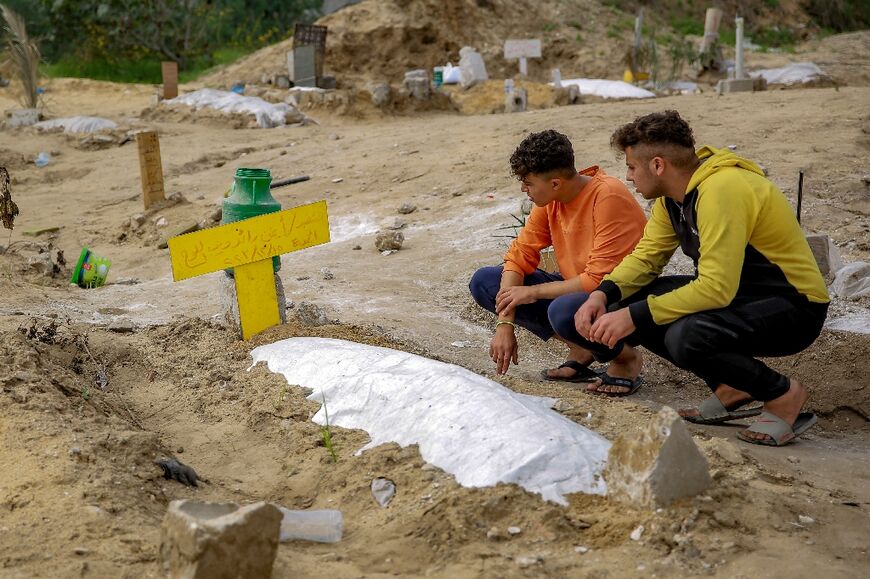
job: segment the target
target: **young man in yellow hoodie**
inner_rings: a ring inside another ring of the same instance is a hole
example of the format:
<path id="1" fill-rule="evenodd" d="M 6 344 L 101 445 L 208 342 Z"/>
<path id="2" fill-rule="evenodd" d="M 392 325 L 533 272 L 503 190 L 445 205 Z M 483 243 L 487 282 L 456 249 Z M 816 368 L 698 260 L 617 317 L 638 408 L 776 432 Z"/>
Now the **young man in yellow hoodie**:
<path id="1" fill-rule="evenodd" d="M 698 408 L 680 412 L 689 421 L 710 424 L 761 413 L 760 418 L 737 436 L 748 442 L 776 446 L 786 444 L 817 421 L 814 414 L 801 412 L 809 396 L 803 385 L 769 368 L 755 356 L 787 356 L 802 351 L 818 337 L 827 313 L 829 299 L 823 278 L 787 199 L 755 164 L 728 151 L 704 147 L 695 152 L 692 129 L 674 110 L 642 116 L 613 133 L 611 144 L 626 155 L 627 178 L 644 198 L 656 200 L 644 235 L 633 252 L 613 270 L 575 313 L 573 328 L 554 326 L 563 338 L 591 350 L 601 362 L 611 360 L 608 374 L 626 379 L 624 386 L 593 384 L 588 388 L 604 393 L 632 389 L 640 367 L 633 354 L 626 355 L 624 344 L 638 344 L 705 380 L 715 394 Z M 695 276 L 658 277 L 678 246 L 694 260 Z M 763 402 L 763 409 L 737 410 L 754 400 Z"/>
<path id="2" fill-rule="evenodd" d="M 477 303 L 497 315 L 496 330 L 488 351 L 498 374 L 507 373 L 510 363 L 519 364 L 519 358 L 515 327 L 521 325 L 545 341 L 554 336 L 550 321 L 552 316 L 566 311 L 570 317 L 576 311 L 575 300 L 584 298 L 634 247 L 642 234 L 646 218 L 639 204 L 620 180 L 607 175 L 597 165 L 577 172 L 573 148 L 568 138 L 554 129 L 528 135 L 511 155 L 510 163 L 512 172 L 522 183 L 521 189 L 535 205 L 526 222 L 504 257 L 504 265 L 480 268 L 473 276 L 468 287 Z M 568 360 L 558 368 L 544 370 L 541 377 L 550 381 L 587 382 L 596 379 L 598 375 L 588 367 L 593 354 L 569 343 Z M 539 270 L 540 251 L 551 244 L 553 248 L 560 274 L 553 274 Z"/>

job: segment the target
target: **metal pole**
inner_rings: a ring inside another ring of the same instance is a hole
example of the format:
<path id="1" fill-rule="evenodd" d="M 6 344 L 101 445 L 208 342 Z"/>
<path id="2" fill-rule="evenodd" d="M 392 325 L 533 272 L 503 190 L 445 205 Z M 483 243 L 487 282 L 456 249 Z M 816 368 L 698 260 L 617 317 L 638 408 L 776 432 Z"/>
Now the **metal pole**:
<path id="1" fill-rule="evenodd" d="M 803 182 L 804 178 L 804 172 L 800 170 L 799 174 L 799 178 L 797 198 L 797 220 L 800 225 L 801 219 L 802 197 Z"/>
<path id="2" fill-rule="evenodd" d="M 736 27 L 736 51 L 735 74 L 735 79 L 739 80 L 744 78 L 744 55 L 743 48 L 744 26 L 744 22 L 742 17 L 738 17 L 735 19 Z"/>
<path id="3" fill-rule="evenodd" d="M 310 177 L 306 175 L 302 176 L 290 178 L 273 182 L 270 185 L 270 189 L 272 189 L 284 186 L 306 181 L 310 179 Z"/>

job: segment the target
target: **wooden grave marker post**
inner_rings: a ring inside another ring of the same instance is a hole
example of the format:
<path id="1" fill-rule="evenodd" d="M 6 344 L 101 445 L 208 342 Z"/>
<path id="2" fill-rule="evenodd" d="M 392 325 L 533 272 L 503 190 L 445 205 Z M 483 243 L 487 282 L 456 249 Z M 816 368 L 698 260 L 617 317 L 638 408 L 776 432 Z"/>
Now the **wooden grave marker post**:
<path id="1" fill-rule="evenodd" d="M 161 68 L 163 83 L 163 99 L 171 99 L 178 96 L 178 64 L 173 61 L 165 61 L 161 63 Z"/>
<path id="2" fill-rule="evenodd" d="M 165 199 L 164 184 L 158 134 L 153 131 L 136 133 L 139 156 L 143 203 L 146 210 L 155 203 Z"/>
<path id="3" fill-rule="evenodd" d="M 527 58 L 542 58 L 541 39 L 521 39 L 517 40 L 507 40 L 504 44 L 504 57 L 506 60 L 519 59 L 519 74 L 524 77 L 528 75 L 527 66 Z"/>
<path id="4" fill-rule="evenodd" d="M 242 220 L 171 238 L 168 241 L 174 282 L 233 267 L 242 335 L 245 340 L 273 326 L 281 323 L 275 286 L 272 257 L 329 242 L 330 238 L 326 200 Z"/>

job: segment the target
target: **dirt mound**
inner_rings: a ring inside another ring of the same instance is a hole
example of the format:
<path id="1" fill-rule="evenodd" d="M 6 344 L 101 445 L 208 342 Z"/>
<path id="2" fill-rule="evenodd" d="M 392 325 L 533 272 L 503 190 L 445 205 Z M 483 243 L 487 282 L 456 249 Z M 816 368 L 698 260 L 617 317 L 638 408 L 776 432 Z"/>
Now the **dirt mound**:
<path id="1" fill-rule="evenodd" d="M 543 58 L 529 60 L 530 78 L 548 81 L 550 67 L 561 67 L 564 76 L 578 74 L 589 76 L 615 78 L 621 76 L 624 39 L 630 37 L 632 25 L 619 10 L 610 9 L 593 0 L 568 0 L 557 3 L 540 3 L 528 0 L 366 0 L 322 18 L 317 24 L 328 26 L 326 71 L 336 75 L 340 88 L 364 83 L 371 80 L 400 83 L 406 70 L 417 68 L 428 69 L 452 61 L 455 65 L 459 60 L 459 49 L 468 44 L 483 54 L 489 75 L 495 78 L 512 77 L 518 70 L 516 62 L 503 60 L 503 44 L 506 39 L 541 38 Z M 286 53 L 292 48 L 292 38 L 258 51 L 227 67 L 200 79 L 201 83 L 212 86 L 228 86 L 236 82 L 260 82 L 262 76 L 286 72 Z"/>

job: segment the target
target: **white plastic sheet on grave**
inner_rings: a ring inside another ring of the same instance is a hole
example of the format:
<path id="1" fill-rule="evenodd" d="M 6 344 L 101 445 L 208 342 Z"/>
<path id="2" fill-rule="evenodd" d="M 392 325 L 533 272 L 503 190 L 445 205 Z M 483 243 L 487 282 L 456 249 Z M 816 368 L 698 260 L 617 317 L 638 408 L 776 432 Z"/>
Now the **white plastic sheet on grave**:
<path id="1" fill-rule="evenodd" d="M 657 96 L 652 92 L 623 81 L 615 80 L 576 78 L 574 79 L 562 79 L 561 83 L 563 87 L 570 85 L 577 86 L 581 94 L 606 98 L 652 98 Z"/>
<path id="2" fill-rule="evenodd" d="M 332 339 L 314 338 L 293 338 L 255 348 L 251 353 L 254 363 L 266 362 L 270 371 L 283 374 L 289 383 L 314 389 L 308 399 L 322 403 L 325 399 L 331 425 L 367 431 L 371 440 L 358 453 L 391 441 L 403 446 L 418 444 L 423 460 L 455 476 L 458 483 L 467 487 L 483 487 L 512 482 L 555 503 L 566 504 L 565 493 L 605 494 L 607 488 L 601 475 L 611 443 L 603 437 L 550 409 L 554 400 L 519 394 L 464 368 L 396 350 Z M 312 419 L 320 425 L 326 424 L 323 406 Z"/>
<path id="3" fill-rule="evenodd" d="M 263 128 L 272 128 L 286 125 L 286 114 L 292 110 L 291 106 L 285 103 L 270 103 L 258 97 L 246 96 L 229 91 L 224 91 L 213 89 L 202 89 L 181 95 L 173 99 L 164 100 L 161 104 L 166 105 L 182 104 L 192 107 L 196 110 L 207 108 L 229 113 L 246 113 L 254 115 L 259 126 Z"/>
<path id="4" fill-rule="evenodd" d="M 62 129 L 67 133 L 91 133 L 106 129 L 113 129 L 117 128 L 117 124 L 111 120 L 103 118 L 86 116 L 76 116 L 64 118 L 53 119 L 36 123 L 34 126 L 39 129 L 49 130 L 56 129 Z"/>
<path id="5" fill-rule="evenodd" d="M 811 62 L 803 62 L 799 63 L 793 63 L 781 68 L 765 69 L 749 72 L 749 76 L 753 78 L 762 77 L 766 80 L 768 84 L 781 84 L 785 85 L 802 84 L 818 80 L 827 80 L 831 78 L 817 65 Z"/>

